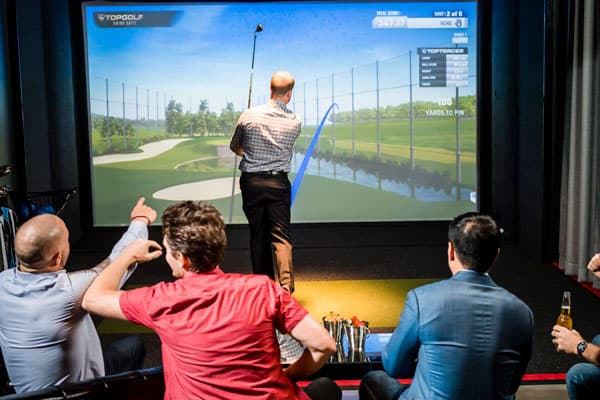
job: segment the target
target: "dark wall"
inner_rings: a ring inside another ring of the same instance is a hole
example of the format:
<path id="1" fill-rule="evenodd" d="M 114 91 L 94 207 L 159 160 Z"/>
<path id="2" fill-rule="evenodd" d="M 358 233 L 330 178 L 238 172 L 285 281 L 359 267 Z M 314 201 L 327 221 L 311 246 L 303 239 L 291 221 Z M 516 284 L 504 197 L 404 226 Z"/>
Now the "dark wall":
<path id="1" fill-rule="evenodd" d="M 517 207 L 517 187 L 519 180 L 519 172 L 517 168 L 518 148 L 518 124 L 519 116 L 517 99 L 519 92 L 517 82 L 518 54 L 518 31 L 517 26 L 518 16 L 515 11 L 519 2 L 518 0 L 492 1 L 491 14 L 491 74 L 492 78 L 491 93 L 491 132 L 481 132 L 482 136 L 490 133 L 492 138 L 491 155 L 481 154 L 482 158 L 490 157 L 491 163 L 492 197 L 492 211 L 498 222 L 505 231 L 505 236 L 514 241 L 518 240 L 518 216 L 515 211 Z"/>
<path id="2" fill-rule="evenodd" d="M 7 42 L 8 34 L 6 7 L 5 3 L 3 0 L 0 4 L 0 165 L 8 164 L 15 165 L 15 136 L 12 123 L 11 113 L 10 90 L 9 57 L 8 40 Z M 11 174 L 0 178 L 0 185 L 8 184 L 14 187 L 16 180 L 15 175 Z"/>
<path id="3" fill-rule="evenodd" d="M 18 45 L 22 95 L 22 108 L 25 162 L 25 184 L 27 192 L 40 192 L 78 187 L 77 133 L 75 129 L 75 121 L 70 23 L 70 6 L 67 0 L 21 0 L 15 3 L 16 32 Z M 80 237 L 79 210 L 77 198 L 73 198 L 62 216 L 70 228 L 72 238 Z"/>
<path id="4" fill-rule="evenodd" d="M 545 124 L 545 77 L 547 61 L 545 55 L 545 17 L 547 0 L 495 0 L 491 2 L 492 24 L 491 44 L 492 48 L 492 107 L 491 119 L 492 150 L 491 154 L 492 210 L 505 231 L 506 235 L 535 260 L 551 261 L 552 255 L 544 251 L 549 247 L 557 246 L 546 242 L 552 239 L 544 235 L 545 221 L 549 220 L 552 212 L 548 204 L 557 188 L 545 183 L 546 170 L 550 166 L 547 162 L 550 145 Z"/>
<path id="5" fill-rule="evenodd" d="M 491 212 L 505 230 L 507 238 L 527 248 L 534 259 L 543 259 L 543 223 L 548 212 L 546 202 L 548 188 L 544 184 L 544 154 L 546 146 L 544 119 L 544 21 L 546 0 L 482 0 L 480 4 L 487 16 L 484 36 L 481 43 L 486 80 L 483 94 L 488 105 L 480 111 L 488 113 L 479 135 L 490 144 L 479 156 L 485 174 L 479 179 L 485 182 L 486 211 Z M 16 2 L 21 72 L 23 84 L 23 110 L 28 190 L 44 190 L 78 186 L 88 189 L 89 160 L 83 155 L 88 149 L 77 139 L 87 135 L 84 123 L 76 124 L 86 111 L 75 101 L 85 102 L 85 93 L 81 92 L 82 62 L 79 4 L 78 0 L 22 0 Z M 296 226 L 295 231 L 299 246 L 338 245 L 353 244 L 362 239 L 375 245 L 382 242 L 400 246 L 414 244 L 415 236 L 425 241 L 444 240 L 446 223 L 436 224 L 393 224 L 350 226 Z M 67 223 L 77 233 L 80 224 L 78 199 L 74 200 Z M 232 242 L 243 246 L 246 240 L 246 229 L 232 229 Z"/>
<path id="6" fill-rule="evenodd" d="M 517 188 L 518 196 L 518 207 L 517 211 L 519 246 L 525 249 L 537 258 L 543 259 L 544 219 L 550 217 L 546 205 L 549 196 L 547 187 L 544 187 L 544 162 L 549 146 L 546 145 L 544 120 L 545 104 L 544 88 L 545 58 L 545 0 L 529 0 L 518 2 L 518 26 L 519 36 L 517 81 L 518 87 L 518 137 L 519 141 L 518 164 L 519 179 Z"/>

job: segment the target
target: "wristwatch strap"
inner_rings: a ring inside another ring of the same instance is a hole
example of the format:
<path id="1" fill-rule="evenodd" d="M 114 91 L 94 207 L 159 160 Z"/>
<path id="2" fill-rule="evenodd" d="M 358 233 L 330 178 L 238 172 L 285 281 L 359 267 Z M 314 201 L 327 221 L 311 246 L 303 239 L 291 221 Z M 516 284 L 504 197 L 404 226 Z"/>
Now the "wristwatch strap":
<path id="1" fill-rule="evenodd" d="M 585 341 L 581 341 L 583 342 L 578 343 L 577 348 L 577 354 L 581 357 L 583 357 L 582 353 L 586 350 L 588 343 Z"/>

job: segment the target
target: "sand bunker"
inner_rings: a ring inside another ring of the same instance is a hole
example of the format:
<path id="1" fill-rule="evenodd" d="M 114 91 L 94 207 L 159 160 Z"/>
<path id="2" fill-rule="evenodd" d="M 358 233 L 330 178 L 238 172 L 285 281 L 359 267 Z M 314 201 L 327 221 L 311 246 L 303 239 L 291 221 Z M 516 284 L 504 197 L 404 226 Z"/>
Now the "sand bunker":
<path id="1" fill-rule="evenodd" d="M 139 147 L 141 151 L 140 153 L 123 154 L 113 154 L 93 157 L 93 165 L 99 165 L 120 162 L 141 160 L 151 158 L 170 150 L 178 144 L 185 141 L 190 140 L 190 138 L 179 138 L 177 139 L 169 139 L 146 144 Z"/>
<path id="2" fill-rule="evenodd" d="M 230 197 L 232 190 L 232 177 L 226 177 L 178 185 L 173 186 L 159 190 L 153 194 L 153 198 L 157 199 L 173 201 L 188 200 L 215 200 Z M 240 193 L 239 184 L 239 177 L 236 177 L 235 188 L 234 194 Z"/>

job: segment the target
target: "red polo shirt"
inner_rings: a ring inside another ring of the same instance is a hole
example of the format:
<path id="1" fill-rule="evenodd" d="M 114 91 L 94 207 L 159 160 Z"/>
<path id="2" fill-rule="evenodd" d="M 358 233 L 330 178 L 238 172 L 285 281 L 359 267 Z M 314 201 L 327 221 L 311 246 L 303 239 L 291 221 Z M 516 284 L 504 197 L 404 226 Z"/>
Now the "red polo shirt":
<path id="1" fill-rule="evenodd" d="M 163 282 L 153 286 L 123 292 L 120 297 L 120 307 L 128 320 L 155 330 L 162 342 L 162 355 L 166 388 L 165 399 L 302 399 L 309 400 L 308 396 L 287 378 L 280 363 L 280 352 L 274 329 L 288 333 L 307 315 L 307 311 L 289 294 L 266 276 L 258 275 L 224 274 L 219 268 L 207 273 L 186 272 L 183 278 L 173 282 Z"/>

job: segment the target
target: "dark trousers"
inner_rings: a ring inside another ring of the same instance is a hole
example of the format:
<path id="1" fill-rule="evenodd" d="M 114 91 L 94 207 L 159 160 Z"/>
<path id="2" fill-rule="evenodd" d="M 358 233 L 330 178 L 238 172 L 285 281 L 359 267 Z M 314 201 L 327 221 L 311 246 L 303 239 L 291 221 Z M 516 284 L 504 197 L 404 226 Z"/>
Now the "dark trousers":
<path id="1" fill-rule="evenodd" d="M 359 400 L 395 400 L 399 398 L 402 392 L 408 388 L 408 385 L 404 385 L 400 383 L 395 379 L 391 377 L 384 371 L 381 370 L 371 371 L 364 375 L 360 383 L 359 390 Z"/>
<path id="2" fill-rule="evenodd" d="M 243 203 L 243 210 L 248 220 L 250 231 L 250 248 L 253 273 L 267 275 L 275 280 L 275 276 L 273 264 L 273 253 L 274 251 L 277 267 L 277 281 L 282 286 L 293 292 L 294 286 L 291 237 L 290 232 L 290 221 L 291 185 L 286 174 L 279 174 L 275 175 L 243 172 L 240 178 L 240 186 Z"/>
<path id="3" fill-rule="evenodd" d="M 105 375 L 112 375 L 124 372 L 137 370 L 142 368 L 146 352 L 142 339 L 138 336 L 127 336 L 114 341 L 103 348 L 103 353 L 105 369 Z"/>
<path id="4" fill-rule="evenodd" d="M 329 378 L 323 377 L 314 380 L 306 387 L 304 388 L 304 392 L 313 400 L 341 400 L 342 396 L 342 391 L 334 381 Z"/>

